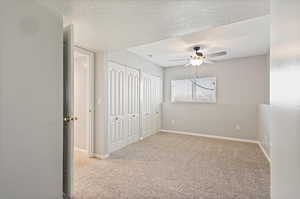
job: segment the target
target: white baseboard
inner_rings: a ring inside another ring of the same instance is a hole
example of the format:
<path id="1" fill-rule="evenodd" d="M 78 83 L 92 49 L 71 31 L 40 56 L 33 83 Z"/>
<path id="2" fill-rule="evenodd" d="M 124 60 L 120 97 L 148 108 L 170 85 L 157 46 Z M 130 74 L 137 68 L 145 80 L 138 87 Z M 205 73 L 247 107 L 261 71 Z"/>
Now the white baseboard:
<path id="1" fill-rule="evenodd" d="M 102 155 L 98 154 L 94 154 L 95 159 L 96 158 L 103 159 L 107 159 L 110 155 L 111 154 L 106 154 Z"/>
<path id="2" fill-rule="evenodd" d="M 87 153 L 88 151 L 86 149 L 82 149 L 75 147 L 75 151 Z"/>
<path id="3" fill-rule="evenodd" d="M 263 153 L 269 162 L 271 163 L 271 159 L 264 148 L 260 142 L 256 140 L 252 140 L 236 138 L 226 137 L 214 135 L 210 135 L 199 133 L 195 133 L 180 131 L 169 130 L 161 129 L 160 132 L 169 133 L 174 133 L 184 135 L 189 135 L 203 137 L 212 138 L 216 139 L 227 140 L 239 142 L 253 143 L 258 145 L 260 149 Z"/>
<path id="4" fill-rule="evenodd" d="M 261 142 L 254 140 L 245 139 L 235 138 L 219 136 L 196 133 L 186 132 L 181 131 L 169 130 L 161 129 L 160 132 L 171 133 L 186 135 L 196 136 L 203 137 L 211 138 L 216 139 L 228 140 L 233 141 L 249 143 L 253 143 L 259 145 L 260 148 L 268 161 L 271 163 L 271 159 L 267 153 L 266 152 L 264 148 L 261 143 Z"/>
<path id="5" fill-rule="evenodd" d="M 185 132 L 181 131 L 169 130 L 161 129 L 160 132 L 173 133 L 177 134 L 188 135 L 204 137 L 218 139 L 234 141 L 240 142 L 253 143 L 258 144 L 261 142 L 254 140 L 245 139 L 235 138 L 219 136 L 204 134 L 197 133 Z"/>
<path id="6" fill-rule="evenodd" d="M 271 158 L 270 157 L 261 143 L 258 144 L 261 150 L 269 162 L 271 163 Z"/>

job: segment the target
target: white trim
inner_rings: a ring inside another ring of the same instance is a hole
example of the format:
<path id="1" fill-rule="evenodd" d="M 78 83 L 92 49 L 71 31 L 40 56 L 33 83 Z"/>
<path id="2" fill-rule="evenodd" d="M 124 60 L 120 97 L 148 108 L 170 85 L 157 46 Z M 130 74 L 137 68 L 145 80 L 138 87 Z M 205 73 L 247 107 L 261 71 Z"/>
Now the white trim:
<path id="1" fill-rule="evenodd" d="M 262 143 L 260 143 L 258 144 L 261 150 L 265 156 L 267 160 L 271 163 L 271 158 L 270 157 L 263 146 Z"/>
<path id="2" fill-rule="evenodd" d="M 186 132 L 181 131 L 171 130 L 160 129 L 160 132 L 168 133 L 172 133 L 186 135 L 196 136 L 209 138 L 218 139 L 234 141 L 239 142 L 252 143 L 257 144 L 263 153 L 267 160 L 271 163 L 271 159 L 269 155 L 267 153 L 261 143 L 261 142 L 254 140 L 245 139 L 235 138 L 219 136 L 196 133 Z"/>
<path id="3" fill-rule="evenodd" d="M 94 153 L 93 156 L 96 158 L 102 159 L 106 159 L 111 156 L 109 155 L 111 154 L 106 154 L 102 155 Z"/>
<path id="4" fill-rule="evenodd" d="M 79 148 L 77 147 L 75 147 L 75 151 L 81 152 L 88 153 L 88 150 Z"/>
<path id="5" fill-rule="evenodd" d="M 196 133 L 187 132 L 171 130 L 160 129 L 160 132 L 171 133 L 186 135 L 197 136 L 210 138 L 226 140 L 241 142 L 252 143 L 259 144 L 260 142 L 258 141 L 246 139 L 235 138 L 219 136 L 211 135 Z"/>

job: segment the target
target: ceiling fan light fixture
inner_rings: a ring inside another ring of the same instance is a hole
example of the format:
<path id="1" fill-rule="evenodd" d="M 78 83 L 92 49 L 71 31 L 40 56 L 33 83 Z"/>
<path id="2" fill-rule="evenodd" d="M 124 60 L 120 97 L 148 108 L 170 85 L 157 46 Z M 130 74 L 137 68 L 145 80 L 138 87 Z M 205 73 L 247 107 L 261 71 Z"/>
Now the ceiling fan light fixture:
<path id="1" fill-rule="evenodd" d="M 190 64 L 193 66 L 199 66 L 203 63 L 203 59 L 202 58 L 200 59 L 192 59 L 190 60 Z"/>

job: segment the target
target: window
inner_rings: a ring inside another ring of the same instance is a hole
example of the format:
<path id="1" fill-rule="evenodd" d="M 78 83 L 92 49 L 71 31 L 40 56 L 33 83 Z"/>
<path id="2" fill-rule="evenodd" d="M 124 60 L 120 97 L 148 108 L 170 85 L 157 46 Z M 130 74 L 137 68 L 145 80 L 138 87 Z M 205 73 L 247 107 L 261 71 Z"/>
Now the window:
<path id="1" fill-rule="evenodd" d="M 202 78 L 192 79 L 176 80 L 172 80 L 171 83 L 171 97 L 172 102 L 187 102 L 208 103 L 216 103 L 216 77 L 204 77 Z"/>

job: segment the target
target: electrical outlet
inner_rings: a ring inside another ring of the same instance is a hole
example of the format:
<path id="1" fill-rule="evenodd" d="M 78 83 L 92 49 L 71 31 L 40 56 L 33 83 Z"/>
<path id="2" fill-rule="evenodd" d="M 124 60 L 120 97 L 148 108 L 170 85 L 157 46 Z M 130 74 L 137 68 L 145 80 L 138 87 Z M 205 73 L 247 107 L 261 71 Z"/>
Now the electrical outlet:
<path id="1" fill-rule="evenodd" d="M 240 131 L 241 129 L 240 125 L 236 125 L 235 128 L 237 131 Z"/>

